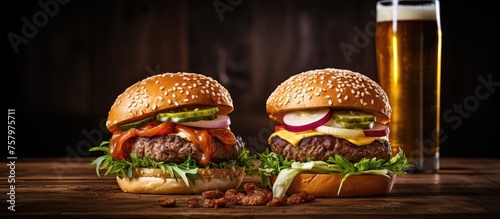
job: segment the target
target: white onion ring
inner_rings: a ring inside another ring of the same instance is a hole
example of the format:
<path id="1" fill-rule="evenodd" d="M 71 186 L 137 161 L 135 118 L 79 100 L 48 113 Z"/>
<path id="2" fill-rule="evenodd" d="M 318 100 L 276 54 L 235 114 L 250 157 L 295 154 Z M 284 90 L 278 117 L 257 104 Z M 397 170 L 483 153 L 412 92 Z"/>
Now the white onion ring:
<path id="1" fill-rule="evenodd" d="M 180 124 L 193 127 L 204 128 L 227 128 L 231 123 L 229 116 L 225 115 L 217 115 L 217 118 L 212 120 L 203 120 L 192 122 L 178 123 Z"/>
<path id="2" fill-rule="evenodd" d="M 283 121 L 283 127 L 287 130 L 293 132 L 299 132 L 304 131 L 311 130 L 323 125 L 331 119 L 333 114 L 331 109 L 326 108 L 324 109 L 319 109 L 304 111 L 295 111 L 289 112 L 284 116 Z"/>

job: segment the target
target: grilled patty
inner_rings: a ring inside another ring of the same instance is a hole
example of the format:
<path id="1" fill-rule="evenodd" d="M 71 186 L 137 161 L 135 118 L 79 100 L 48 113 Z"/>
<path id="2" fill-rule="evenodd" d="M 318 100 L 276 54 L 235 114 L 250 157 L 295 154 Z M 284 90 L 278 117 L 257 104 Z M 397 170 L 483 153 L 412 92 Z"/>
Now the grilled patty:
<path id="1" fill-rule="evenodd" d="M 353 144 L 347 140 L 329 135 L 322 136 L 314 136 L 302 139 L 298 146 L 294 146 L 287 141 L 277 136 L 273 137 L 271 140 L 270 146 L 272 151 L 282 155 L 287 159 L 302 162 L 306 162 L 308 158 L 319 161 L 320 160 L 327 161 L 329 157 L 332 157 L 337 154 L 354 163 L 359 161 L 363 158 L 371 158 L 375 157 L 378 159 L 383 159 L 387 162 L 391 157 L 392 153 L 390 144 L 388 141 L 376 140 L 367 145 L 359 146 Z"/>
<path id="2" fill-rule="evenodd" d="M 148 157 L 156 161 L 170 162 L 175 163 L 182 163 L 190 156 L 199 164 L 204 154 L 194 143 L 177 136 L 171 136 L 167 135 L 165 136 L 143 137 L 138 137 L 127 142 L 131 145 L 131 152 L 135 152 L 138 157 Z M 242 150 L 242 146 L 238 144 L 227 150 L 223 147 L 219 140 L 214 139 L 216 147 L 212 154 L 211 161 L 217 163 L 236 159 Z"/>

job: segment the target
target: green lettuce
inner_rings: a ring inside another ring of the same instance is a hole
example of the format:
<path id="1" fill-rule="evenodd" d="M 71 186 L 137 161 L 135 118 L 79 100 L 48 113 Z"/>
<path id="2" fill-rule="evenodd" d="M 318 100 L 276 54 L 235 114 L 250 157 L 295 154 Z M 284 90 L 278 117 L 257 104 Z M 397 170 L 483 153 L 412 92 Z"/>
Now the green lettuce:
<path id="1" fill-rule="evenodd" d="M 364 158 L 356 163 L 352 163 L 339 155 L 332 156 L 326 161 L 313 161 L 309 159 L 307 162 L 297 162 L 286 159 L 282 155 L 272 152 L 267 149 L 262 153 L 258 154 L 261 164 L 258 170 L 261 177 L 261 181 L 263 185 L 270 186 L 270 179 L 271 175 L 277 175 L 277 178 L 273 185 L 273 195 L 276 197 L 282 197 L 288 189 L 294 178 L 298 174 L 305 171 L 313 173 L 327 174 L 331 173 L 344 175 L 337 193 L 339 194 L 345 180 L 351 175 L 374 174 L 383 175 L 389 177 L 392 175 L 403 175 L 407 173 L 403 170 L 414 165 L 409 164 L 402 150 L 388 161 L 382 159 L 370 158 L 372 159 Z"/>
<path id="2" fill-rule="evenodd" d="M 126 177 L 131 179 L 134 168 L 158 168 L 177 180 L 179 176 L 188 187 L 190 181 L 193 185 L 195 183 L 195 179 L 199 178 L 198 169 L 204 167 L 198 167 L 197 162 L 189 157 L 182 163 L 175 163 L 159 162 L 147 157 L 140 158 L 134 153 L 130 153 L 130 161 L 124 160 L 119 160 L 111 156 L 109 150 L 109 141 L 103 141 L 100 145 L 89 149 L 89 151 L 100 151 L 105 154 L 93 160 L 89 165 L 96 165 L 96 174 L 100 177 L 100 171 L 106 169 L 105 175 L 111 174 L 115 174 L 120 178 Z M 245 167 L 245 174 L 250 175 L 258 175 L 258 170 L 255 166 L 254 161 L 257 155 L 252 155 L 246 147 L 240 136 L 235 143 L 241 146 L 242 150 L 238 157 L 234 160 L 218 163 L 210 162 L 205 168 L 225 169 L 228 168 L 235 170 L 235 166 L 240 166 Z"/>

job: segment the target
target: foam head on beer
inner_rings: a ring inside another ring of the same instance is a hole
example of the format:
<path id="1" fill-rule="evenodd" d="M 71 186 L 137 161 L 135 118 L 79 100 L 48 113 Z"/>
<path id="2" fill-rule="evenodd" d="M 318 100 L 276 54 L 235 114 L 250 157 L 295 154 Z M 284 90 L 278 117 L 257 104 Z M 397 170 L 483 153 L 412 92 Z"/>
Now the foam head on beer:
<path id="1" fill-rule="evenodd" d="M 382 3 L 377 5 L 377 22 L 389 21 L 396 20 L 438 20 L 439 18 L 438 13 L 440 9 L 435 6 L 430 4 L 428 5 L 420 5 L 416 6 L 412 5 L 395 5 L 398 1 L 394 2 L 396 3 L 390 2 L 386 5 Z"/>

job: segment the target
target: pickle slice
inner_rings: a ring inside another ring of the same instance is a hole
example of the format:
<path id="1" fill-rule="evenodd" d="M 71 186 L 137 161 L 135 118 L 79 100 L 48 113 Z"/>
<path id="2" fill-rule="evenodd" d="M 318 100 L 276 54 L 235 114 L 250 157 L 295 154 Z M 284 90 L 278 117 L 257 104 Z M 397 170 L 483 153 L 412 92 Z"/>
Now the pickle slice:
<path id="1" fill-rule="evenodd" d="M 189 122 L 193 122 L 203 120 L 212 120 L 217 118 L 216 114 L 218 111 L 218 107 L 211 107 L 207 108 L 183 109 L 183 110 L 160 113 L 156 115 L 140 121 L 121 125 L 117 127 L 120 131 L 124 131 L 128 130 L 132 128 L 138 128 L 148 124 L 156 120 L 163 122 L 171 122 L 178 123 Z"/>
<path id="2" fill-rule="evenodd" d="M 361 111 L 334 111 L 334 116 L 336 120 L 339 124 L 340 122 L 353 123 L 358 123 L 371 122 L 375 122 L 376 118 L 373 114 L 367 112 Z"/>
<path id="3" fill-rule="evenodd" d="M 132 128 L 138 128 L 148 124 L 156 120 L 156 118 L 157 117 L 154 116 L 150 117 L 140 121 L 126 124 L 120 125 L 119 124 L 118 128 L 120 131 L 124 131 L 128 130 Z"/>
<path id="4" fill-rule="evenodd" d="M 212 107 L 208 108 L 204 108 L 186 109 L 179 111 L 174 111 L 161 113 L 157 114 L 157 119 L 161 121 L 160 118 L 173 118 L 192 117 L 211 116 L 216 114 L 218 111 L 218 107 Z"/>
<path id="5" fill-rule="evenodd" d="M 348 129 L 372 129 L 374 125 L 374 122 L 368 122 L 352 123 L 344 122 L 340 121 L 339 124 L 343 125 L 341 126 Z"/>

